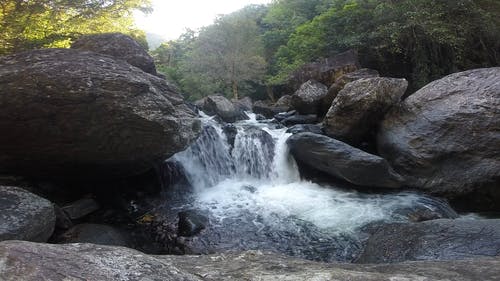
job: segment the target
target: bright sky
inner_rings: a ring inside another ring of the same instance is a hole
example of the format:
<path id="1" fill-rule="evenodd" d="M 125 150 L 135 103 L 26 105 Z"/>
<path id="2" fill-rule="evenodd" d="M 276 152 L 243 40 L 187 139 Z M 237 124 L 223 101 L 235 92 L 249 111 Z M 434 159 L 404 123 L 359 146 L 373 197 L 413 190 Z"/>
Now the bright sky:
<path id="1" fill-rule="evenodd" d="M 263 4 L 270 3 L 272 0 L 152 0 L 154 10 L 152 14 L 146 15 L 139 12 L 135 13 L 135 18 L 137 26 L 147 32 L 154 33 L 162 36 L 166 39 L 175 39 L 184 32 L 186 28 L 196 29 L 211 24 L 217 15 L 230 13 L 250 4 Z"/>

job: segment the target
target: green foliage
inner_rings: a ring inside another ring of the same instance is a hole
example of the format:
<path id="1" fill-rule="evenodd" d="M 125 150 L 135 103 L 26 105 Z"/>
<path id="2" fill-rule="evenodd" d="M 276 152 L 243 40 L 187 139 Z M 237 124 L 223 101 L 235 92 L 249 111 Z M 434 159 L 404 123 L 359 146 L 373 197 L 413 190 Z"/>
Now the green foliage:
<path id="1" fill-rule="evenodd" d="M 184 34 L 179 40 L 168 42 L 154 51 L 157 62 L 162 65 L 159 69 L 180 86 L 182 91 L 187 94 L 189 99 L 194 100 L 211 94 L 218 93 L 237 98 L 241 95 L 247 95 L 252 93 L 254 87 L 248 87 L 249 83 L 260 83 L 265 73 L 267 63 L 263 57 L 263 45 L 260 37 L 261 29 L 258 23 L 264 14 L 262 6 L 249 6 L 239 11 L 218 18 L 213 25 L 203 28 L 196 37 L 192 31 L 188 34 Z"/>
<path id="2" fill-rule="evenodd" d="M 73 39 L 87 33 L 120 32 L 130 34 L 144 43 L 145 41 L 144 33 L 133 28 L 132 9 L 141 9 L 145 11 L 149 10 L 149 0 L 38 0 L 34 1 L 28 0 L 1 0 L 0 5 L 0 55 L 30 49 L 48 47 L 68 47 Z"/>
<path id="3" fill-rule="evenodd" d="M 279 48 L 275 55 L 275 68 L 280 70 L 270 77 L 269 82 L 276 84 L 284 82 L 290 73 L 304 63 L 323 57 L 327 57 L 351 48 L 359 50 L 364 65 L 378 69 L 384 74 L 394 76 L 402 76 L 410 79 L 414 90 L 430 81 L 452 72 L 471 68 L 496 65 L 500 64 L 500 25 L 498 19 L 500 14 L 499 1 L 447 0 L 337 0 L 332 2 L 329 8 L 310 21 L 298 26 L 289 37 L 287 43 Z"/>

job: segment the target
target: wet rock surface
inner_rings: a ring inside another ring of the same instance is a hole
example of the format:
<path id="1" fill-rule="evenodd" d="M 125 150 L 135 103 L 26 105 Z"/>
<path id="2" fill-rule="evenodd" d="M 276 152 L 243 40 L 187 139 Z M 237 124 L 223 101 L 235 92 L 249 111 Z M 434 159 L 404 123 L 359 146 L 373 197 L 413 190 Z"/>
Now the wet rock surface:
<path id="1" fill-rule="evenodd" d="M 249 213 L 242 212 L 239 217 L 229 217 L 221 221 L 214 218 L 210 220 L 215 222 L 194 237 L 184 237 L 176 239 L 175 243 L 181 248 L 184 254 L 205 254 L 252 250 L 262 250 L 283 253 L 294 257 L 326 262 L 339 261 L 348 262 L 353 261 L 361 252 L 361 242 L 353 236 L 345 235 L 334 235 L 307 222 L 292 218 L 280 219 L 279 225 L 271 226 L 264 223 L 261 218 Z"/>
<path id="2" fill-rule="evenodd" d="M 50 178 L 101 178 L 114 178 L 140 174 L 152 168 L 154 164 L 184 149 L 198 135 L 199 123 L 194 114 L 184 103 L 182 97 L 173 86 L 164 80 L 148 74 L 123 61 L 91 52 L 71 49 L 43 49 L 0 57 L 0 129 L 2 136 L 0 140 L 0 172 Z"/>
<path id="3" fill-rule="evenodd" d="M 323 131 L 321 126 L 320 125 L 308 124 L 296 124 L 298 125 L 294 125 L 288 128 L 287 133 L 291 133 L 293 134 L 305 132 L 308 132 L 316 134 L 323 134 Z"/>
<path id="4" fill-rule="evenodd" d="M 326 136 L 310 133 L 298 133 L 290 137 L 286 142 L 290 147 L 291 154 L 299 161 L 308 165 L 313 168 L 326 173 L 332 176 L 360 186 L 396 188 L 401 187 L 404 180 L 396 173 L 392 169 L 385 159 L 375 155 L 370 154 L 342 142 Z"/>
<path id="5" fill-rule="evenodd" d="M 490 219 L 474 220 L 458 219 L 454 220 L 446 219 L 437 219 L 418 223 L 404 224 L 390 224 L 382 226 L 368 239 L 366 247 L 357 262 L 362 263 L 389 263 L 420 260 L 455 260 L 480 257 L 481 256 L 500 256 L 500 219 Z"/>
<path id="6" fill-rule="evenodd" d="M 88 280 L 175 280 L 190 281 L 213 280 L 329 280 L 377 281 L 396 280 L 417 280 L 494 281 L 500 274 L 500 260 L 496 258 L 445 262 L 430 262 L 430 261 L 380 265 L 324 264 L 255 251 L 204 256 L 150 256 L 131 249 L 87 244 L 57 245 L 40 244 L 16 241 L 0 242 L 0 275 L 7 281 L 16 281 L 20 279 L 28 281 L 43 280 L 59 281 L 77 278 Z"/>
<path id="7" fill-rule="evenodd" d="M 47 200 L 18 187 L 0 185 L 0 241 L 7 240 L 25 240 L 37 242 L 46 242 L 51 235 L 54 229 L 56 217 L 55 216 L 54 206 Z"/>
<path id="8" fill-rule="evenodd" d="M 500 174 L 500 93 L 500 68 L 496 68 L 479 69 L 453 74 L 429 84 L 404 100 L 400 106 L 391 110 L 381 125 L 378 137 L 378 145 L 381 155 L 389 161 L 397 171 L 409 179 L 408 183 L 413 187 L 460 202 L 468 210 L 499 210 L 500 194 L 499 186 Z"/>

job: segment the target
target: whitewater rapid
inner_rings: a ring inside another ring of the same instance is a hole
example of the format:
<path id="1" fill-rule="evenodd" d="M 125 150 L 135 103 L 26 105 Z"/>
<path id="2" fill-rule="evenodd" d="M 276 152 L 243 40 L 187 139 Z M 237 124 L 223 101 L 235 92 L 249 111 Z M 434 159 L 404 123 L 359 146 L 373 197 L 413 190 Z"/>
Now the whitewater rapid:
<path id="1" fill-rule="evenodd" d="M 292 134 L 286 133 L 286 129 L 271 123 L 257 121 L 254 114 L 249 114 L 251 119 L 235 123 L 236 133 L 233 146 L 229 143 L 225 129 L 212 117 L 201 115 L 205 130 L 199 140 L 185 151 L 177 154 L 173 159 L 181 164 L 193 189 L 192 201 L 190 207 L 209 213 L 214 224 L 221 224 L 225 220 L 238 217 L 243 214 L 253 216 L 256 227 L 275 226 L 282 221 L 290 218 L 312 224 L 322 230 L 334 234 L 353 234 L 363 226 L 373 222 L 396 222 L 408 219 L 397 211 L 419 205 L 432 210 L 437 207 L 431 204 L 426 206 L 425 197 L 412 193 L 403 193 L 383 195 L 366 194 L 328 186 L 323 186 L 301 179 L 297 165 L 289 153 L 285 140 Z"/>

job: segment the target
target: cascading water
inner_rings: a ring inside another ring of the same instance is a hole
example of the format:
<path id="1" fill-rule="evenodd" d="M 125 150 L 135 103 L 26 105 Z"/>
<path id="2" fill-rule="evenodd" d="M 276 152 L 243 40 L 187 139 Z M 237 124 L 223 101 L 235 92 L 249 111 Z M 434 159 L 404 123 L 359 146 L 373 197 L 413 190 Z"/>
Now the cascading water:
<path id="1" fill-rule="evenodd" d="M 207 253 L 215 251 L 257 249 L 270 250 L 310 259 L 326 261 L 352 261 L 361 250 L 360 232 L 366 225 L 376 222 L 387 222 L 406 221 L 405 210 L 418 208 L 431 209 L 442 208 L 441 212 L 447 212 L 445 205 L 436 204 L 434 199 L 411 193 L 405 193 L 385 195 L 371 195 L 337 189 L 331 186 L 323 186 L 310 182 L 301 180 L 296 163 L 288 152 L 286 140 L 291 134 L 286 133 L 286 129 L 270 123 L 262 123 L 256 120 L 254 115 L 248 114 L 252 119 L 235 123 L 233 128 L 236 135 L 228 137 L 222 125 L 206 115 L 202 115 L 204 130 L 199 139 L 185 151 L 177 154 L 170 160 L 180 163 L 192 188 L 192 194 L 177 206 L 169 206 L 175 210 L 194 209 L 210 218 L 210 223 L 207 229 L 192 239 L 183 242 L 187 252 L 196 253 Z"/>

